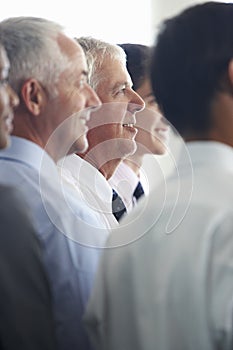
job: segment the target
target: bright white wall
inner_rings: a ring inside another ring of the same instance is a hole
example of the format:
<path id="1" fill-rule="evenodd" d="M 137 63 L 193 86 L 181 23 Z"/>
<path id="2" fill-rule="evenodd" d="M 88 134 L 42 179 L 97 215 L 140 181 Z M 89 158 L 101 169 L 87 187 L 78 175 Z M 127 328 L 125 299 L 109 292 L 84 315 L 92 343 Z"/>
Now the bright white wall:
<path id="1" fill-rule="evenodd" d="M 73 0 L 42 0 L 38 1 L 24 0 L 17 1 L 13 0 L 6 0 L 1 9 L 0 16 L 0 20 L 8 17 L 17 16 L 26 16 L 30 15 L 39 17 L 43 17 L 54 20 L 64 25 L 68 33 L 74 36 L 91 36 L 111 42 L 118 43 L 129 42 L 149 44 L 152 42 L 151 4 L 151 0 L 79 0 L 81 1 Z"/>
<path id="2" fill-rule="evenodd" d="M 28 0 L 22 0 L 18 1 L 12 0 L 7 0 L 2 7 L 0 14 L 0 20 L 8 17 L 17 16 L 26 16 L 28 15 L 49 18 L 63 24 L 69 34 L 73 36 L 86 36 L 90 35 L 94 37 L 115 43 L 129 42 L 147 44 L 149 45 L 153 43 L 157 32 L 158 24 L 164 19 L 175 14 L 187 6 L 203 2 L 202 0 L 174 0 L 170 1 L 166 0 L 105 0 L 42 0 L 35 2 Z M 233 1 L 224 1 L 228 3 Z"/>

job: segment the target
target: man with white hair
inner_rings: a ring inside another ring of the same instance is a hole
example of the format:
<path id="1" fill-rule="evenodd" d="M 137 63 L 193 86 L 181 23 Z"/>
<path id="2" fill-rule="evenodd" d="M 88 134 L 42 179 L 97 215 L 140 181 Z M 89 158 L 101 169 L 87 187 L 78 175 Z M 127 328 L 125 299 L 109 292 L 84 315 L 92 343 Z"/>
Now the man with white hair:
<path id="1" fill-rule="evenodd" d="M 119 217 L 118 213 L 125 210 L 120 206 L 119 199 L 113 192 L 107 180 L 111 177 L 119 164 L 125 157 L 135 152 L 136 148 L 135 136 L 137 132 L 135 114 L 144 108 L 144 103 L 140 96 L 132 89 L 132 82 L 126 67 L 126 56 L 124 50 L 118 46 L 90 37 L 82 37 L 76 40 L 82 47 L 86 55 L 89 68 L 89 80 L 90 84 L 97 94 L 103 104 L 98 110 L 93 113 L 93 117 L 88 123 L 89 130 L 87 134 L 89 146 L 87 150 L 83 153 L 78 152 L 65 160 L 61 167 L 61 171 L 63 178 L 76 187 L 77 191 L 81 191 L 83 197 L 86 201 L 88 206 L 95 210 L 108 228 L 115 228 L 118 224 Z"/>
<path id="2" fill-rule="evenodd" d="M 18 17 L 6 19 L 0 23 L 0 40 L 5 46 L 11 65 L 9 81 L 20 97 L 20 103 L 15 112 L 14 129 L 10 147 L 0 153 L 0 183 L 19 187 L 28 204 L 31 208 L 35 227 L 43 249 L 43 257 L 52 291 L 54 317 L 56 325 L 57 349 L 65 350 L 70 349 L 88 349 L 89 345 L 82 323 L 82 315 L 91 289 L 100 252 L 97 248 L 101 247 L 104 243 L 107 232 L 101 226 L 96 215 L 86 206 L 80 198 L 73 198 L 67 189 L 60 184 L 56 164 L 59 159 L 73 152 L 84 152 L 88 145 L 86 137 L 87 128 L 86 123 L 89 119 L 91 110 L 101 104 L 94 91 L 87 83 L 87 66 L 85 56 L 81 47 L 72 39 L 65 35 L 60 25 L 44 19 L 32 17 Z M 69 198 L 69 204 L 65 201 Z"/>

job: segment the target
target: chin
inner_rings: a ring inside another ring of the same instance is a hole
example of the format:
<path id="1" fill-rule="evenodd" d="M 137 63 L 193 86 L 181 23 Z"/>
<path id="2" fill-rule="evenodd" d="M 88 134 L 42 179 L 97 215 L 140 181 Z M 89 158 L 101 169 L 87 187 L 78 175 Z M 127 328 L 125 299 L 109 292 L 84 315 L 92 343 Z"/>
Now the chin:
<path id="1" fill-rule="evenodd" d="M 79 153 L 83 153 L 87 151 L 88 147 L 88 142 L 87 142 L 82 145 L 78 145 L 76 148 L 75 154 L 76 152 Z"/>
<path id="2" fill-rule="evenodd" d="M 86 137 L 85 137 L 78 139 L 72 146 L 70 150 L 70 153 L 83 153 L 87 151 L 88 147 L 88 142 Z"/>
<path id="3" fill-rule="evenodd" d="M 126 141 L 123 141 L 121 146 L 120 148 L 120 152 L 121 154 L 120 158 L 124 158 L 134 154 L 137 148 L 137 145 L 135 141 L 131 140 L 125 140 Z"/>

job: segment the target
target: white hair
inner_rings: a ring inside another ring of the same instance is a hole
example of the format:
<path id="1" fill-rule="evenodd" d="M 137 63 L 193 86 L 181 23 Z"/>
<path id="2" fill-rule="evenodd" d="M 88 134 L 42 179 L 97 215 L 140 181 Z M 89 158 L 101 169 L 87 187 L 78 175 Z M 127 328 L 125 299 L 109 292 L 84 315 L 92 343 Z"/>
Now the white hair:
<path id="1" fill-rule="evenodd" d="M 74 39 L 79 43 L 83 50 L 86 56 L 89 73 L 88 77 L 90 86 L 95 90 L 99 84 L 105 77 L 104 73 L 101 68 L 103 63 L 107 57 L 113 59 L 120 60 L 126 67 L 126 55 L 124 50 L 120 46 L 109 43 L 90 37 L 79 37 Z"/>
<path id="2" fill-rule="evenodd" d="M 6 50 L 11 66 L 9 78 L 9 82 L 19 95 L 22 83 L 29 78 L 34 78 L 38 80 L 47 91 L 51 97 L 54 93 L 55 85 L 60 74 L 68 67 L 69 63 L 68 57 L 60 49 L 57 39 L 58 35 L 63 33 L 63 27 L 56 23 L 43 18 L 31 17 L 12 17 L 0 22 L 0 40 Z"/>

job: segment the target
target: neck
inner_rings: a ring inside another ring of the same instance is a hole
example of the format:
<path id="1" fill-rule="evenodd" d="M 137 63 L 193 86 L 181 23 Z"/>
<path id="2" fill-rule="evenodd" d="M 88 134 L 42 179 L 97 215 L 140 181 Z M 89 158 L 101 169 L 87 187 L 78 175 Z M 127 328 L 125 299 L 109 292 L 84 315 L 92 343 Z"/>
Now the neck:
<path id="1" fill-rule="evenodd" d="M 120 162 L 121 162 L 121 159 L 112 159 L 106 162 L 107 161 L 102 161 L 97 157 L 90 151 L 89 152 L 81 154 L 76 154 L 79 156 L 83 159 L 88 162 L 93 166 L 99 171 L 101 172 L 101 173 L 106 179 L 107 181 L 112 176 Z"/>
<path id="2" fill-rule="evenodd" d="M 16 124 L 15 122 L 13 133 L 12 131 L 13 136 L 21 137 L 22 138 L 30 141 L 34 143 L 40 147 L 45 150 L 45 152 L 49 154 L 52 159 L 56 162 L 66 154 L 64 147 L 61 147 L 60 142 L 60 140 L 56 140 L 55 136 L 53 134 L 49 139 L 49 134 L 46 134 L 46 132 L 42 132 L 39 128 L 33 126 L 33 124 L 29 122 L 25 124 L 24 119 L 22 123 L 20 123 L 18 119 Z"/>
<path id="3" fill-rule="evenodd" d="M 106 179 L 107 180 L 109 180 L 112 176 L 117 168 L 121 161 L 121 159 L 114 159 L 112 160 L 107 162 L 100 167 L 99 170 L 103 175 Z"/>

